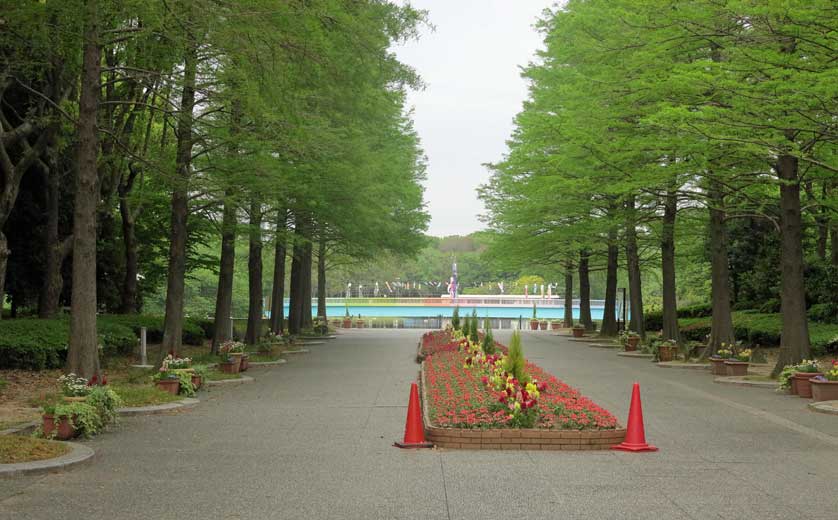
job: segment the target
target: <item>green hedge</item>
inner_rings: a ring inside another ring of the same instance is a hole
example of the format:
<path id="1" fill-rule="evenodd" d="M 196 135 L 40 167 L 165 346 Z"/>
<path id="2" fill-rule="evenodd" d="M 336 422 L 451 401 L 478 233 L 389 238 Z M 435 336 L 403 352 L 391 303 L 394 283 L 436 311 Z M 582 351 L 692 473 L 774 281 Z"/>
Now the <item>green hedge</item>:
<path id="1" fill-rule="evenodd" d="M 677 311 L 678 318 L 695 318 L 708 317 L 712 315 L 712 306 L 709 304 L 699 304 L 680 308 Z M 663 315 L 662 311 L 651 311 L 644 314 L 645 327 L 647 331 L 660 331 L 663 327 Z"/>
<path id="2" fill-rule="evenodd" d="M 161 343 L 163 336 L 163 324 L 164 320 L 163 316 L 149 315 L 99 315 L 99 323 L 105 323 L 118 325 L 130 328 L 136 337 L 139 337 L 141 328 L 146 326 L 147 332 L 147 341 L 150 343 Z M 182 338 L 182 343 L 189 345 L 202 345 L 206 336 L 205 330 L 201 326 L 200 320 L 189 318 L 184 319 Z"/>
<path id="3" fill-rule="evenodd" d="M 0 320 L 0 368 L 44 369 L 62 367 L 66 359 L 69 330 L 69 320 L 65 318 L 49 320 L 27 319 Z M 113 323 L 98 323 L 99 341 L 105 356 L 130 353 L 138 341 L 130 328 Z"/>

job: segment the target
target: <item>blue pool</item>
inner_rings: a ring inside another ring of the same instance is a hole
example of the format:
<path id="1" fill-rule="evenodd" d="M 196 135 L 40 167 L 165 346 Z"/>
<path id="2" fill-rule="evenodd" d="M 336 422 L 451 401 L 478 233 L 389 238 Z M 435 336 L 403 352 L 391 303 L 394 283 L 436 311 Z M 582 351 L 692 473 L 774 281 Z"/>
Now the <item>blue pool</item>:
<path id="1" fill-rule="evenodd" d="M 401 317 L 405 318 L 418 317 L 435 317 L 439 316 L 448 317 L 452 316 L 454 307 L 448 306 L 410 306 L 406 305 L 374 306 L 365 305 L 359 306 L 349 305 L 349 311 L 352 316 L 377 317 Z M 470 315 L 475 308 L 479 317 L 502 318 L 520 318 L 529 319 L 532 315 L 532 308 L 519 306 L 476 306 L 460 306 L 460 316 Z M 546 306 L 537 309 L 537 316 L 541 319 L 562 319 L 564 315 L 564 308 L 560 306 Z M 345 313 L 345 305 L 327 305 L 327 316 L 332 317 L 342 317 Z M 591 307 L 592 320 L 601 320 L 603 315 L 603 306 Z M 574 319 L 579 319 L 579 308 L 573 307 L 573 315 Z M 316 316 L 316 304 L 312 304 L 312 310 Z M 286 317 L 288 314 L 288 306 L 286 303 L 285 308 Z"/>

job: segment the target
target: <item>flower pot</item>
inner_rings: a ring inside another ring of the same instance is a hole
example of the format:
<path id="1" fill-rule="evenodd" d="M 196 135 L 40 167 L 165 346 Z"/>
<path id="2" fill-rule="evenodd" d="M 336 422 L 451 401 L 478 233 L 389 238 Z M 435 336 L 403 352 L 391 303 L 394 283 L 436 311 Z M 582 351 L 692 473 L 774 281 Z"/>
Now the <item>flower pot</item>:
<path id="1" fill-rule="evenodd" d="M 232 362 L 223 362 L 218 364 L 219 369 L 226 374 L 235 374 L 239 373 L 240 364 L 236 362 L 230 361 Z"/>
<path id="2" fill-rule="evenodd" d="M 838 381 L 810 381 L 813 400 L 817 402 L 822 401 L 829 401 L 838 400 Z"/>
<path id="3" fill-rule="evenodd" d="M 246 371 L 249 367 L 249 356 L 245 355 L 241 357 L 240 366 L 240 372 Z"/>
<path id="4" fill-rule="evenodd" d="M 156 382 L 156 387 L 169 393 L 175 395 L 179 394 L 179 389 L 180 383 L 179 379 L 162 379 Z"/>
<path id="5" fill-rule="evenodd" d="M 585 329 L 583 328 L 573 328 L 572 331 L 573 337 L 578 338 L 580 338 L 584 336 Z"/>
<path id="6" fill-rule="evenodd" d="M 728 372 L 724 364 L 725 360 L 721 358 L 709 358 L 711 366 L 711 374 L 714 375 L 724 376 Z"/>
<path id="7" fill-rule="evenodd" d="M 244 352 L 233 352 L 228 354 L 228 358 L 238 366 L 237 371 L 240 371 L 242 360 L 244 356 Z"/>
<path id="8" fill-rule="evenodd" d="M 364 328 L 365 326 L 365 321 L 363 320 L 356 320 L 355 325 L 356 328 Z"/>
<path id="9" fill-rule="evenodd" d="M 749 362 L 744 361 L 732 360 L 725 360 L 724 365 L 726 369 L 726 376 L 743 376 L 747 375 L 748 371 Z"/>
<path id="10" fill-rule="evenodd" d="M 803 398 L 812 398 L 812 387 L 810 379 L 817 376 L 822 376 L 823 374 L 819 372 L 794 372 L 793 379 L 796 384 L 796 394 Z"/>
<path id="11" fill-rule="evenodd" d="M 53 415 L 45 414 L 43 417 L 42 429 L 44 437 L 50 437 L 54 435 L 58 440 L 67 440 L 75 437 L 77 433 L 71 422 L 69 417 L 61 417 L 57 420 Z"/>
<path id="12" fill-rule="evenodd" d="M 659 362 L 671 362 L 674 358 L 677 348 L 678 347 L 672 346 L 660 346 L 658 350 L 659 355 L 658 356 Z"/>
<path id="13" fill-rule="evenodd" d="M 194 374 L 191 377 L 192 384 L 195 390 L 198 390 L 202 385 L 202 377 Z"/>
<path id="14" fill-rule="evenodd" d="M 535 319 L 531 319 L 533 320 L 530 320 L 530 329 L 533 330 L 538 330 L 539 322 L 539 321 Z"/>
<path id="15" fill-rule="evenodd" d="M 625 351 L 636 351 L 640 340 L 640 336 L 629 336 L 626 340 L 627 342 L 625 346 Z"/>
<path id="16" fill-rule="evenodd" d="M 561 325 L 561 323 L 557 322 L 553 321 L 555 322 L 551 322 L 550 326 L 552 331 L 557 331 L 560 329 Z"/>
<path id="17" fill-rule="evenodd" d="M 346 329 L 352 328 L 352 323 L 351 319 L 347 318 L 344 318 L 342 322 L 342 327 Z"/>
<path id="18" fill-rule="evenodd" d="M 539 322 L 540 330 L 547 330 L 548 324 L 549 323 L 545 320 Z"/>

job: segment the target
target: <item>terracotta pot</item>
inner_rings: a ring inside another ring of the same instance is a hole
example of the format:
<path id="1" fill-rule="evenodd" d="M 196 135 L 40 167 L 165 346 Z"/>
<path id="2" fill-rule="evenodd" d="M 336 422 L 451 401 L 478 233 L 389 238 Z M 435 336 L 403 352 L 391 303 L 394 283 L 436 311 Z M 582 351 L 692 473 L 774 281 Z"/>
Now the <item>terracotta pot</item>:
<path id="1" fill-rule="evenodd" d="M 743 376 L 747 375 L 748 371 L 749 362 L 744 361 L 732 360 L 725 360 L 724 365 L 726 369 L 726 376 Z"/>
<path id="2" fill-rule="evenodd" d="M 156 387 L 169 393 L 175 395 L 179 394 L 179 389 L 180 383 L 178 379 L 162 379 L 156 382 Z"/>
<path id="3" fill-rule="evenodd" d="M 554 322 L 551 322 L 550 326 L 552 331 L 556 331 L 560 329 L 561 325 L 561 323 L 559 322 Z"/>
<path id="4" fill-rule="evenodd" d="M 240 366 L 240 372 L 246 371 L 249 367 L 249 356 L 245 355 L 241 357 Z"/>
<path id="5" fill-rule="evenodd" d="M 239 369 L 240 365 L 236 362 L 223 362 L 218 364 L 218 366 L 223 373 L 228 374 L 235 374 L 239 373 Z"/>
<path id="6" fill-rule="evenodd" d="M 812 398 L 812 387 L 810 379 L 817 376 L 822 376 L 823 374 L 819 372 L 796 372 L 793 377 L 793 379 L 796 383 L 796 393 L 802 398 Z"/>
<path id="7" fill-rule="evenodd" d="M 640 340 L 640 336 L 627 336 L 627 342 L 625 346 L 625 351 L 636 351 Z"/>
<path id="8" fill-rule="evenodd" d="M 347 328 L 352 328 L 352 323 L 351 319 L 347 318 L 345 318 L 344 320 L 343 318 L 342 324 L 343 328 L 349 329 Z"/>
<path id="9" fill-rule="evenodd" d="M 671 362 L 674 358 L 675 353 L 678 347 L 670 346 L 659 346 L 659 355 L 658 357 L 660 362 Z"/>
<path id="10" fill-rule="evenodd" d="M 718 375 L 723 376 L 727 374 L 727 370 L 724 364 L 725 360 L 721 358 L 709 358 L 711 366 L 711 375 Z"/>
<path id="11" fill-rule="evenodd" d="M 547 330 L 548 325 L 548 321 L 544 320 L 539 322 L 540 330 Z"/>
<path id="12" fill-rule="evenodd" d="M 363 320 L 356 320 L 355 325 L 356 328 L 364 328 L 365 326 L 365 321 Z"/>
<path id="13" fill-rule="evenodd" d="M 533 330 L 538 330 L 539 325 L 539 321 L 535 319 L 531 319 L 533 320 L 530 320 L 530 329 Z"/>
<path id="14" fill-rule="evenodd" d="M 201 376 L 195 375 L 193 374 L 191 377 L 192 383 L 195 390 L 199 389 L 202 385 L 202 380 Z"/>
<path id="15" fill-rule="evenodd" d="M 573 328 L 572 331 L 573 337 L 578 338 L 580 338 L 584 336 L 585 329 L 583 328 Z"/>
<path id="16" fill-rule="evenodd" d="M 817 402 L 822 401 L 829 401 L 838 400 L 838 381 L 810 381 L 813 400 Z"/>
<path id="17" fill-rule="evenodd" d="M 42 428 L 44 436 L 47 437 L 54 435 L 58 440 L 67 440 L 75 437 L 77 433 L 70 420 L 68 417 L 61 417 L 57 422 L 53 415 L 49 414 L 46 414 L 42 416 L 43 424 Z"/>

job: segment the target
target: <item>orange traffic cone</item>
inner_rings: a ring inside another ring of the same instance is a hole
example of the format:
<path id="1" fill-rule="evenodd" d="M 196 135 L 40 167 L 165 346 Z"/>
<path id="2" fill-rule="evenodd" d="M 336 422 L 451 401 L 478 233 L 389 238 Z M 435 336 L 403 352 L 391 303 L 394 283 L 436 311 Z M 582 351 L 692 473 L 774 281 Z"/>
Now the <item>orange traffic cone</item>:
<path id="1" fill-rule="evenodd" d="M 394 446 L 401 448 L 428 448 L 433 447 L 433 444 L 426 441 L 424 435 L 424 429 L 421 410 L 419 402 L 417 383 L 413 382 L 411 386 L 404 439 L 403 442 L 395 442 Z"/>
<path id="2" fill-rule="evenodd" d="M 634 382 L 630 405 L 627 433 L 625 441 L 618 445 L 612 446 L 612 449 L 633 452 L 658 451 L 657 447 L 647 444 L 645 438 L 645 433 L 640 395 L 640 390 L 639 383 Z"/>

